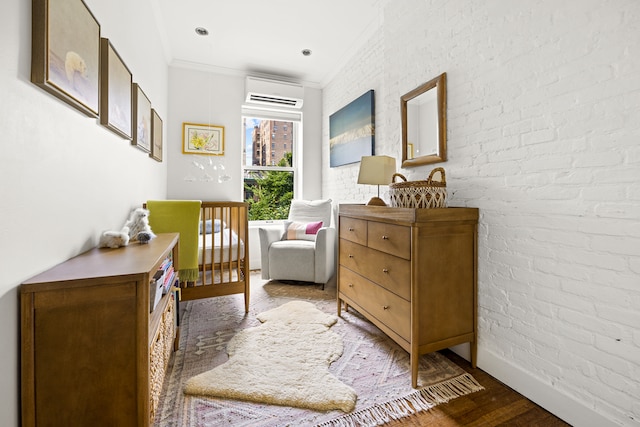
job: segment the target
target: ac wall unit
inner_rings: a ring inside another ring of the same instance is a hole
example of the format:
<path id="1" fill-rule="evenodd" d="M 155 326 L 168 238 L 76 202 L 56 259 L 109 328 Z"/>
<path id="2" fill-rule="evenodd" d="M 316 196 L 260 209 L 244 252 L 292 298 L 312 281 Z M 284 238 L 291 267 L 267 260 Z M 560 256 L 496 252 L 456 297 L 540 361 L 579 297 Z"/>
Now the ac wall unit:
<path id="1" fill-rule="evenodd" d="M 248 103 L 266 105 L 273 107 L 280 107 L 301 109 L 303 103 L 304 87 L 298 84 L 271 80 L 255 77 L 246 77 L 246 97 L 245 101 Z"/>

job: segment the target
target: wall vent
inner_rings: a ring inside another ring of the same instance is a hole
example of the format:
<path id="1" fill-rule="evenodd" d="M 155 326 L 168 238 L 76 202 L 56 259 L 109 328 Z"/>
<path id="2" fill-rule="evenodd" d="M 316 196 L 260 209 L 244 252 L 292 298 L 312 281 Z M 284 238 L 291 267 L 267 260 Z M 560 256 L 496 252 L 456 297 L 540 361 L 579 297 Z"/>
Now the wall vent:
<path id="1" fill-rule="evenodd" d="M 303 106 L 304 87 L 298 84 L 278 81 L 254 77 L 246 77 L 246 96 L 245 101 L 248 103 L 264 105 L 275 107 L 295 108 L 299 110 Z"/>

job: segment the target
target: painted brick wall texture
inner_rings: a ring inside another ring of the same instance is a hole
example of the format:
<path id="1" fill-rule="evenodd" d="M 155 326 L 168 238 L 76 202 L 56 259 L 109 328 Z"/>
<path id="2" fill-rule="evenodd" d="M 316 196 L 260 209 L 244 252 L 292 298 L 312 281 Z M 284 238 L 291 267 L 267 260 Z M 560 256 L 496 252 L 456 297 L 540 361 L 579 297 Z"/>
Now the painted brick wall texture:
<path id="1" fill-rule="evenodd" d="M 480 207 L 479 246 L 479 347 L 621 426 L 640 424 L 640 2 L 633 0 L 450 1 L 438 0 L 380 1 L 381 29 L 325 88 L 323 103 L 326 117 L 371 88 L 376 92 L 376 153 L 401 157 L 400 96 L 445 71 L 448 79 L 448 160 L 445 164 L 451 206 Z M 340 203 L 363 203 L 376 193 L 376 187 L 356 184 L 359 163 L 329 169 L 328 122 L 324 119 L 323 194 Z M 432 167 L 398 169 L 410 179 L 425 179 Z M 387 186 L 380 189 L 388 201 Z"/>

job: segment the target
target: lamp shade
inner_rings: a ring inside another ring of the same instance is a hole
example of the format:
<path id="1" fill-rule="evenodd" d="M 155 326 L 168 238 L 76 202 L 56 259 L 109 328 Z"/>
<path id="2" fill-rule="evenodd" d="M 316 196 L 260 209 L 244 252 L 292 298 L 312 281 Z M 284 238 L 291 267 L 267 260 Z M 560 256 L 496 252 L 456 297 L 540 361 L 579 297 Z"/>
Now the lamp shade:
<path id="1" fill-rule="evenodd" d="M 384 185 L 389 185 L 396 170 L 396 162 L 395 158 L 388 156 L 363 156 L 361 160 L 357 184 Z"/>

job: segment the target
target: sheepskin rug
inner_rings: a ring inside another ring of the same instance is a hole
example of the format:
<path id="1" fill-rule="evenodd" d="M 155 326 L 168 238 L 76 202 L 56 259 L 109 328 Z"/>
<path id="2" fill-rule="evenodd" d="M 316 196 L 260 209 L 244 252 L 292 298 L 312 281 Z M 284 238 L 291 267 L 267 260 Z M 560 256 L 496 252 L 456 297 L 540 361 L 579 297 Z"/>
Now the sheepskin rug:
<path id="1" fill-rule="evenodd" d="M 320 311 L 311 302 L 293 301 L 257 315 L 261 325 L 241 331 L 230 340 L 227 347 L 228 361 L 211 370 L 190 378 L 185 385 L 184 392 L 191 395 L 220 397 L 325 411 L 338 409 L 348 413 L 354 409 L 357 397 L 353 389 L 340 381 L 328 370 L 329 366 L 341 356 L 343 351 L 343 339 L 329 328 L 337 322 L 337 317 Z"/>

